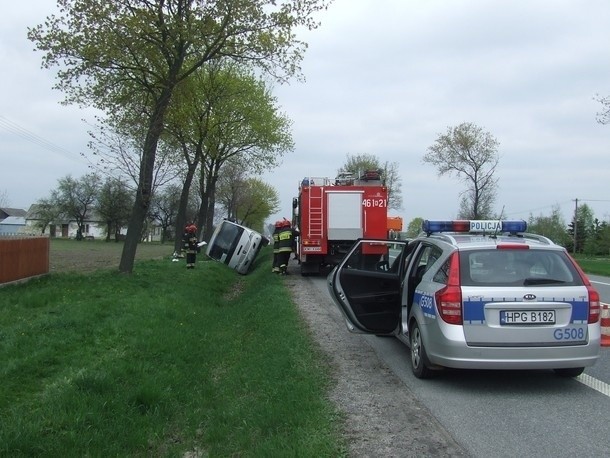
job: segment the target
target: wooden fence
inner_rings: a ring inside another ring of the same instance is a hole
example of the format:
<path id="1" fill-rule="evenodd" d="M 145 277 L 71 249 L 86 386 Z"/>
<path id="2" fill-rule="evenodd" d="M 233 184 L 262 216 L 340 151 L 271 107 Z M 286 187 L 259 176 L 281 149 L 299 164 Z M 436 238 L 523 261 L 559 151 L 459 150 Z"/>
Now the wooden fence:
<path id="1" fill-rule="evenodd" d="M 49 257 L 50 243 L 48 237 L 0 237 L 0 284 L 10 282 L 49 273 Z"/>

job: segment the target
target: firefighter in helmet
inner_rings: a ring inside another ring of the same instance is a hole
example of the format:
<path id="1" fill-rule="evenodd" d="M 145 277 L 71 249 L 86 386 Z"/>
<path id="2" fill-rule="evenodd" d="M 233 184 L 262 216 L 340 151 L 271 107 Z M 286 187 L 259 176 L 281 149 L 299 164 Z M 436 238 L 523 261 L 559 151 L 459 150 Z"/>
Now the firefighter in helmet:
<path id="1" fill-rule="evenodd" d="M 292 251 L 293 253 L 294 237 L 294 232 L 291 226 L 291 221 L 284 219 L 281 223 L 280 231 L 278 235 L 279 241 L 278 256 L 279 270 L 281 275 L 288 275 L 287 267 Z"/>
<path id="2" fill-rule="evenodd" d="M 198 242 L 197 237 L 197 229 L 196 225 L 191 222 L 186 225 L 183 238 L 183 248 L 186 252 L 186 265 L 187 269 L 194 269 L 196 261 L 196 255 L 199 250 Z"/>
<path id="3" fill-rule="evenodd" d="M 273 243 L 273 256 L 272 273 L 280 273 L 279 262 L 279 234 L 282 227 L 282 221 L 277 220 L 275 223 L 274 231 L 272 235 Z"/>

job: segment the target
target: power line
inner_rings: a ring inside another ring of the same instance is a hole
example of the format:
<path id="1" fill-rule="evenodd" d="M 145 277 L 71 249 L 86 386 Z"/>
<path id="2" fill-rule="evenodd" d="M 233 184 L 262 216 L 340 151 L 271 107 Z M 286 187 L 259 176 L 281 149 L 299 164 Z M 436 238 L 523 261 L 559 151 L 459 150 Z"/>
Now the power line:
<path id="1" fill-rule="evenodd" d="M 83 154 L 77 154 L 55 144 L 44 138 L 39 136 L 1 115 L 0 116 L 0 127 L 7 131 L 35 144 L 45 149 L 75 161 L 79 162 L 83 162 Z"/>
<path id="2" fill-rule="evenodd" d="M 506 212 L 506 216 L 520 215 L 525 213 L 530 214 L 536 211 L 538 211 L 550 208 L 557 207 L 555 206 L 561 207 L 567 204 L 571 204 L 571 201 L 564 201 L 566 202 L 561 202 L 543 206 L 532 209 L 521 211 Z"/>

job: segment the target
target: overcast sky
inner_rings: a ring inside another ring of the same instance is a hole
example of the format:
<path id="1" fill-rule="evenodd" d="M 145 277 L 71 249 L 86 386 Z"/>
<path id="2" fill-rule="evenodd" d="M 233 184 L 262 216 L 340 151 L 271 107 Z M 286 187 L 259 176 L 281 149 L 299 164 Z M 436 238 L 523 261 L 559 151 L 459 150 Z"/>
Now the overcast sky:
<path id="1" fill-rule="evenodd" d="M 610 127 L 595 122 L 602 105 L 593 99 L 597 94 L 610 96 L 610 0 L 337 0 L 320 16 L 321 28 L 302 36 L 310 45 L 302 65 L 306 83 L 295 82 L 274 88 L 282 111 L 293 121 L 294 152 L 285 156 L 280 167 L 262 177 L 278 190 L 283 208 L 271 218 L 290 217 L 291 200 L 298 190 L 298 183 L 306 176 L 334 176 L 349 154 L 375 154 L 381 161 L 398 162 L 402 180 L 403 210 L 390 212 L 404 217 L 406 223 L 415 217 L 454 219 L 464 185 L 454 177 L 438 177 L 434 168 L 421 161 L 427 149 L 448 127 L 471 121 L 493 135 L 500 142 L 499 189 L 496 210 L 511 219 L 549 214 L 558 205 L 568 222 L 573 213 L 576 199 L 592 208 L 599 219 L 610 220 Z M 53 0 L 32 0 L 12 3 L 0 16 L 0 57 L 3 63 L 0 81 L 4 93 L 0 103 L 0 195 L 7 194 L 11 207 L 26 208 L 56 187 L 58 179 L 70 174 L 76 178 L 87 173 L 87 125 L 82 119 L 93 122 L 93 111 L 59 105 L 64 95 L 52 89 L 55 73 L 40 69 L 41 57 L 26 38 L 26 27 L 41 23 L 54 8 Z"/>

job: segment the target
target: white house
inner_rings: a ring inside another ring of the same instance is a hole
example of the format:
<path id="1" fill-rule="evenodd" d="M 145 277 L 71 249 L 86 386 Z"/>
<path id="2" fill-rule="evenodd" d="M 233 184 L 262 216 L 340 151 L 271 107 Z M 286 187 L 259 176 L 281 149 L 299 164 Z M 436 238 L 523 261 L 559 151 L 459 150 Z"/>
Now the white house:
<path id="1" fill-rule="evenodd" d="M 49 223 L 44 232 L 51 237 L 66 238 L 75 238 L 78 230 L 78 225 L 76 221 L 72 219 L 64 219 Z M 97 239 L 106 237 L 106 224 L 93 216 L 84 221 L 84 227 L 83 236 Z M 40 233 L 40 218 L 38 214 L 38 205 L 31 205 L 25 217 L 25 224 L 28 232 Z"/>

